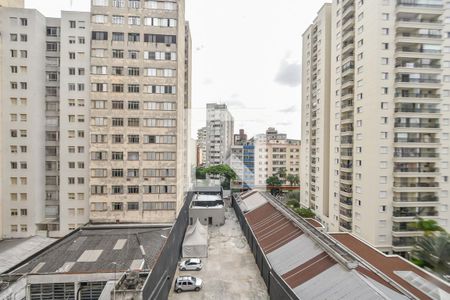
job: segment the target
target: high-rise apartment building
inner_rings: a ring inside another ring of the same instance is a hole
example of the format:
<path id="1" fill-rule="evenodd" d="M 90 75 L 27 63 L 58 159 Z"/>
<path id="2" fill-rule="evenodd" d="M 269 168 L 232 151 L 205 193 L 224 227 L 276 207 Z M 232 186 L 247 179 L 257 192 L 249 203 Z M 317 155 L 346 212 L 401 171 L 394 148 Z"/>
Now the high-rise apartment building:
<path id="1" fill-rule="evenodd" d="M 233 139 L 234 129 L 234 120 L 228 109 L 226 104 L 207 103 L 206 122 L 206 165 L 214 165 L 223 164 L 227 162 L 231 153 L 231 147 Z"/>
<path id="2" fill-rule="evenodd" d="M 93 0 L 91 8 L 92 20 L 91 59 L 91 159 L 90 166 L 91 174 L 90 217 L 93 222 L 173 222 L 183 201 L 186 164 L 184 152 L 187 140 L 185 127 L 188 123 L 186 108 L 190 107 L 190 37 L 184 16 L 184 1 Z"/>
<path id="3" fill-rule="evenodd" d="M 89 77 L 88 73 L 89 59 L 89 13 L 73 12 L 62 12 L 61 19 L 46 18 L 35 9 L 23 9 L 23 1 L 1 1 L 0 13 L 2 21 L 0 26 L 1 36 L 1 106 L 0 130 L 1 150 L 0 192 L 1 196 L 1 238 L 27 237 L 37 234 L 52 236 L 61 236 L 88 222 L 88 171 L 88 128 L 89 108 L 86 102 L 89 98 Z"/>
<path id="4" fill-rule="evenodd" d="M 196 153 L 197 161 L 197 166 L 204 166 L 206 163 L 206 148 L 207 128 L 203 127 L 199 129 L 198 128 L 197 133 L 196 147 L 197 155 Z"/>
<path id="5" fill-rule="evenodd" d="M 235 189 L 248 189 L 254 187 L 254 146 L 253 139 L 247 140 L 247 135 L 243 129 L 239 129 L 239 134 L 234 134 L 233 139 L 233 143 L 231 147 L 231 155 L 229 161 L 229 166 L 233 169 L 237 176 L 237 180 L 232 183 L 232 187 Z"/>
<path id="6" fill-rule="evenodd" d="M 286 175 L 300 175 L 300 156 L 301 144 L 300 140 L 288 139 L 286 134 L 280 133 L 274 128 L 268 128 L 265 134 L 257 134 L 252 140 L 254 147 L 253 151 L 254 161 L 254 183 L 256 187 L 265 189 L 267 177 L 268 178 L 284 171 Z"/>
<path id="7" fill-rule="evenodd" d="M 414 227 L 418 217 L 435 220 L 449 230 L 449 197 L 450 73 L 450 40 L 446 37 L 450 27 L 450 9 L 445 1 L 429 0 L 335 1 L 330 6 L 325 4 L 314 23 L 303 35 L 303 104 L 302 133 L 303 151 L 301 204 L 316 210 L 318 216 L 330 231 L 351 231 L 383 251 L 401 253 L 411 250 L 417 236 L 422 234 Z"/>

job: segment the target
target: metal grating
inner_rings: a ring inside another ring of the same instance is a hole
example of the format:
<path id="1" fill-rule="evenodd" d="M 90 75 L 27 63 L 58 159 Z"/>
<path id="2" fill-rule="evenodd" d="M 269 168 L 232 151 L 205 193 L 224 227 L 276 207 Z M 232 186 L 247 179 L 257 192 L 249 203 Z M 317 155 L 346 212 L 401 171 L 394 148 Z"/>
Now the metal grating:
<path id="1" fill-rule="evenodd" d="M 89 282 L 83 283 L 82 281 L 80 291 L 80 298 L 78 299 L 85 300 L 98 300 L 106 284 L 106 282 Z"/>
<path id="2" fill-rule="evenodd" d="M 50 283 L 46 284 L 30 284 L 30 300 L 75 300 L 75 294 L 74 283 Z"/>

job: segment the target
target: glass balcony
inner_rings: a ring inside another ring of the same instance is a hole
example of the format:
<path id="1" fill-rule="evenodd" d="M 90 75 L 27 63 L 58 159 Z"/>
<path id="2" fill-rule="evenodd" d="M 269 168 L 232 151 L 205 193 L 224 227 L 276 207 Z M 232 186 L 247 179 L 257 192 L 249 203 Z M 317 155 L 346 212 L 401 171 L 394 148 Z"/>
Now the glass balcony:
<path id="1" fill-rule="evenodd" d="M 416 238 L 412 237 L 393 237 L 392 244 L 396 247 L 413 247 L 416 243 L 417 242 Z"/>
<path id="2" fill-rule="evenodd" d="M 396 193 L 393 198 L 394 203 L 395 202 L 402 202 L 406 203 L 411 202 L 438 202 L 439 198 L 433 193 Z"/>
<path id="3" fill-rule="evenodd" d="M 408 113 L 439 113 L 440 109 L 438 108 L 437 104 L 432 104 L 412 103 L 397 103 L 395 106 L 395 112 L 397 113 L 401 112 Z"/>

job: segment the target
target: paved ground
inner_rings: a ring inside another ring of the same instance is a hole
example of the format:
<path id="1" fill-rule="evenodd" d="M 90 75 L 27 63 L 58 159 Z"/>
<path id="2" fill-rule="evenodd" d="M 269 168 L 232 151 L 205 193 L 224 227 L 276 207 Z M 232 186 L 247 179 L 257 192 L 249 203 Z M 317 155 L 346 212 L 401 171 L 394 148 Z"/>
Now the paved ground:
<path id="1" fill-rule="evenodd" d="M 173 291 L 173 282 L 169 300 L 206 299 L 220 300 L 224 299 L 228 300 L 245 299 L 269 299 L 267 289 L 252 255 L 247 242 L 242 232 L 233 209 L 227 208 L 225 225 L 220 227 L 209 227 L 209 245 L 208 258 L 202 259 L 204 263 L 204 268 L 200 271 L 177 271 L 175 278 L 180 275 L 192 275 L 203 279 L 204 283 L 203 289 L 199 292 L 185 292 L 178 294 Z"/>

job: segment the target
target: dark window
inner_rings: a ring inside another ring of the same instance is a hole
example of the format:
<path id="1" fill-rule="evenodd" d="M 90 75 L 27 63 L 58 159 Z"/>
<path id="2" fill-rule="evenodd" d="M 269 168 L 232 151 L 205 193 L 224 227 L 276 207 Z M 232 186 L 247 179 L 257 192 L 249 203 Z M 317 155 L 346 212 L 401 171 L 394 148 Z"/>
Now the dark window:
<path id="1" fill-rule="evenodd" d="M 92 40 L 108 40 L 108 32 L 94 31 L 92 33 Z"/>
<path id="2" fill-rule="evenodd" d="M 112 35 L 112 40 L 115 41 L 124 41 L 124 33 L 122 32 L 113 32 Z"/>
<path id="3" fill-rule="evenodd" d="M 128 33 L 128 41 L 131 42 L 139 42 L 140 40 L 140 34 L 138 33 Z"/>

